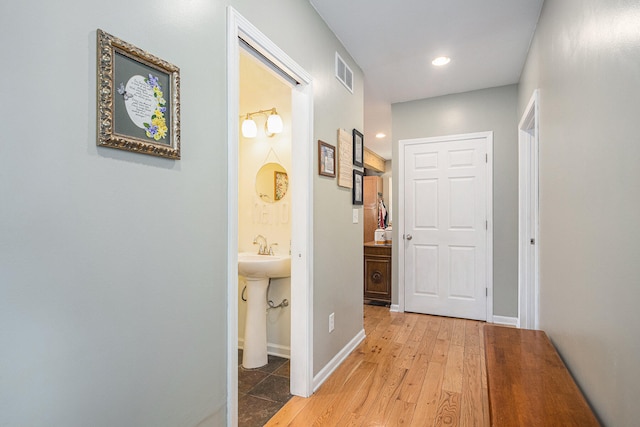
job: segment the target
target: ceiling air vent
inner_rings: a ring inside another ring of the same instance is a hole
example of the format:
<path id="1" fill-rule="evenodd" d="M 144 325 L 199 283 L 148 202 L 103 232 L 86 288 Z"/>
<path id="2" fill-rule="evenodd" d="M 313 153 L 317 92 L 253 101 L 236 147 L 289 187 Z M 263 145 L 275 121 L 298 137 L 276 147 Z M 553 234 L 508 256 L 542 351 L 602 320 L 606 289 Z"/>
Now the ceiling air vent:
<path id="1" fill-rule="evenodd" d="M 337 79 L 353 94 L 353 73 L 351 69 L 347 65 L 336 51 L 335 62 L 335 70 Z"/>

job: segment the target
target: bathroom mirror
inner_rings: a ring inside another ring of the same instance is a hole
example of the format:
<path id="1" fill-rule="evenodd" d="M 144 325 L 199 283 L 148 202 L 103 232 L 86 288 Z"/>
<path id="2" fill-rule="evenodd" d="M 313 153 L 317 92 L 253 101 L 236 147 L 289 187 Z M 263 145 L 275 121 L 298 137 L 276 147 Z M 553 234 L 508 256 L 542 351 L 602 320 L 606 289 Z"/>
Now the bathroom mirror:
<path id="1" fill-rule="evenodd" d="M 258 196 L 263 202 L 274 203 L 280 201 L 285 197 L 288 189 L 288 175 L 285 168 L 278 163 L 266 163 L 261 167 L 256 176 L 256 181 L 255 188 Z"/>

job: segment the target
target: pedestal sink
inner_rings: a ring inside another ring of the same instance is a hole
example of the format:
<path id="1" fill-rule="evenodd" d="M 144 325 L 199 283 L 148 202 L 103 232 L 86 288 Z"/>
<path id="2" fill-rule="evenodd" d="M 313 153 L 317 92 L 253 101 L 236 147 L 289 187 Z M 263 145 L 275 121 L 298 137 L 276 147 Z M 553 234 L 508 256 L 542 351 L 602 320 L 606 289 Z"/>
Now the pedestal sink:
<path id="1" fill-rule="evenodd" d="M 253 253 L 238 253 L 238 273 L 246 278 L 247 286 L 247 305 L 242 366 L 247 369 L 256 368 L 267 364 L 267 344 L 266 331 L 267 289 L 270 278 L 281 278 L 290 276 L 290 256 L 270 255 L 260 255 Z"/>

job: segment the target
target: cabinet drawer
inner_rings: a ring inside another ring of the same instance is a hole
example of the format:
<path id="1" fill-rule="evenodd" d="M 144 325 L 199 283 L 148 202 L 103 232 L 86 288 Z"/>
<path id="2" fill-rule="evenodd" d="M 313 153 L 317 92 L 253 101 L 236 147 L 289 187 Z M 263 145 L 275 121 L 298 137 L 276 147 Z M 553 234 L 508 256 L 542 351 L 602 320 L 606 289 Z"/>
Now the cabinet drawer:
<path id="1" fill-rule="evenodd" d="M 389 246 L 365 246 L 364 248 L 364 252 L 365 258 L 368 256 L 372 255 L 377 256 L 384 256 L 391 257 L 391 247 Z"/>

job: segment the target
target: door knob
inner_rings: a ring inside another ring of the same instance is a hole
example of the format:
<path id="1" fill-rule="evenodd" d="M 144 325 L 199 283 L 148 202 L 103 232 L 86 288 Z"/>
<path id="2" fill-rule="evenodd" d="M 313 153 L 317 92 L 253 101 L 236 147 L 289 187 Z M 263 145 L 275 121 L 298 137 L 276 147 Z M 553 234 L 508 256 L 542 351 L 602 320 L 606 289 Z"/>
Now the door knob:
<path id="1" fill-rule="evenodd" d="M 411 234 L 407 234 L 406 236 L 406 240 L 412 240 L 412 236 Z"/>

